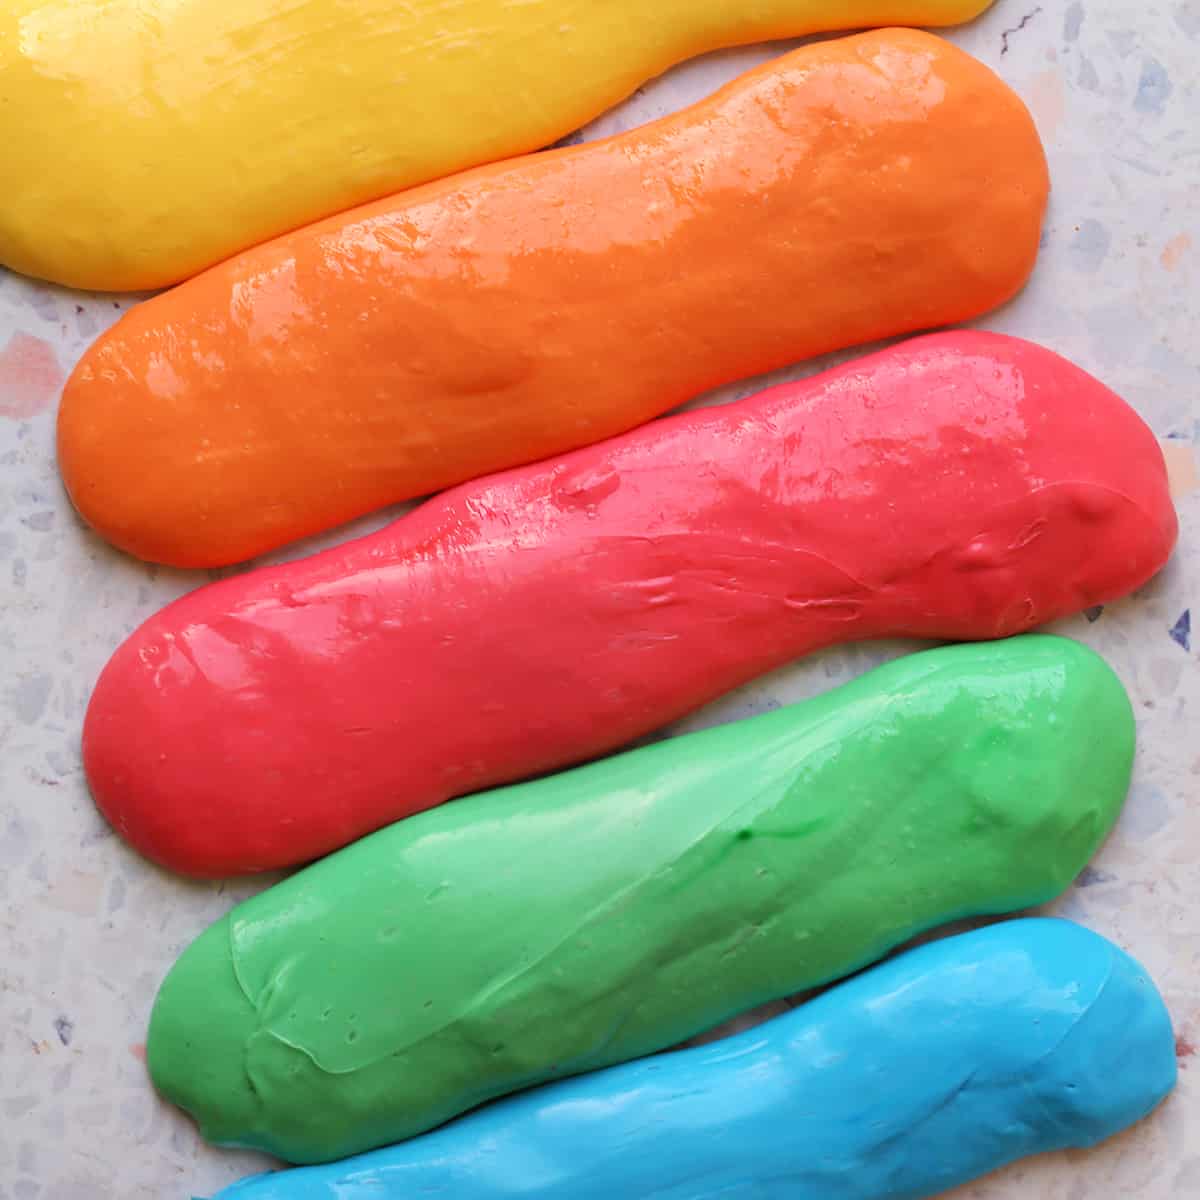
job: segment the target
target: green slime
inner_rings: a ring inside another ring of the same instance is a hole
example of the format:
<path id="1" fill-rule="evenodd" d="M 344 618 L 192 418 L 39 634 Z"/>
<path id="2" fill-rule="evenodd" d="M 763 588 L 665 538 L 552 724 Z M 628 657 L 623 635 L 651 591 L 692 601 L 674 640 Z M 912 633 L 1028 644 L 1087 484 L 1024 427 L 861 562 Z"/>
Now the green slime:
<path id="1" fill-rule="evenodd" d="M 553 776 L 473 796 L 404 820 L 348 847 L 234 909 L 186 950 L 162 986 L 151 1020 L 147 1061 L 160 1092 L 194 1114 L 210 1141 L 256 1147 L 300 1164 L 327 1161 L 413 1136 L 495 1096 L 664 1049 L 755 1005 L 845 976 L 941 921 L 1040 905 L 1068 887 L 1113 824 L 1129 784 L 1135 736 L 1130 705 L 1120 682 L 1095 653 L 1064 638 L 1029 636 L 996 643 L 944 647 L 903 658 L 818 698 L 758 717 L 663 742 Z"/>

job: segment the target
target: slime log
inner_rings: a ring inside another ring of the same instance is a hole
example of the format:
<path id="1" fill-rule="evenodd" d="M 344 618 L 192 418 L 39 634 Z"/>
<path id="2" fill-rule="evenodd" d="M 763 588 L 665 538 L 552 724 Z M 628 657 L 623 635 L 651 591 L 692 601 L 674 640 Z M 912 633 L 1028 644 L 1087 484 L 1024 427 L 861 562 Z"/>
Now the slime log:
<path id="1" fill-rule="evenodd" d="M 922 930 L 967 915 L 1012 911 L 1048 901 L 1071 883 L 1114 823 L 1130 779 L 1134 731 L 1130 701 L 1111 670 L 1088 648 L 1059 638 L 1034 636 L 997 643 L 946 647 L 903 658 L 818 698 L 759 717 L 650 746 L 553 776 L 462 800 L 389 827 L 323 860 L 234 909 L 187 948 L 162 985 L 151 1018 L 146 1054 L 160 1092 L 193 1114 L 210 1141 L 260 1148 L 292 1162 L 317 1163 L 408 1138 L 497 1096 L 663 1050 L 744 1010 L 854 972 Z"/>
<path id="2" fill-rule="evenodd" d="M 329 214 L 465 168 L 537 149 L 583 125 L 676 62 L 716 48 L 824 31 L 895 24 L 933 26 L 967 21 L 988 6 L 989 0 L 610 0 L 469 0 L 304 0 L 1 0 L 0 10 L 0 136 L 7 171 L 0 195 L 0 264 L 71 286 L 102 290 L 165 287 L 245 248 Z"/>
<path id="3" fill-rule="evenodd" d="M 1161 450 L 1149 429 L 1115 394 L 1058 356 L 1018 339 L 964 332 L 930 336 L 735 404 L 680 415 L 562 458 L 478 481 L 435 499 L 379 532 L 313 557 L 203 587 L 152 617 L 117 651 L 98 681 L 84 725 L 84 763 L 96 801 L 118 831 L 149 857 L 185 874 L 220 876 L 305 862 L 394 820 L 457 796 L 568 765 L 622 746 L 794 657 L 837 642 L 896 635 L 973 641 L 1012 634 L 1130 593 L 1164 564 L 1177 532 Z"/>
<path id="4" fill-rule="evenodd" d="M 915 1200 L 941 1193 L 1026 1155 L 1093 1145 L 1143 1118 L 1169 1093 L 1176 1081 L 1175 1047 L 1169 1014 L 1142 967 L 1105 939 L 1065 920 L 1017 920 L 940 941 L 905 954 L 762 1026 L 718 1043 L 625 1065 L 504 1100 L 427 1136 L 350 1161 L 250 1178 L 221 1192 L 215 1200 L 410 1200 L 417 1196 L 471 1200 L 627 1200 L 649 1196 L 686 1200 L 745 1195 L 760 1200 Z"/>
<path id="5" fill-rule="evenodd" d="M 85 355 L 66 387 L 59 418 L 59 461 L 72 500 L 100 534 L 137 556 L 181 567 L 235 562 L 391 503 L 620 434 L 711 388 L 830 350 L 976 316 L 1013 296 L 1033 268 L 1048 185 L 1045 160 L 1032 120 L 1018 97 L 985 66 L 930 34 L 893 30 L 808 46 L 749 73 L 697 106 L 622 136 L 483 169 L 386 200 L 261 246 L 131 311 Z"/>

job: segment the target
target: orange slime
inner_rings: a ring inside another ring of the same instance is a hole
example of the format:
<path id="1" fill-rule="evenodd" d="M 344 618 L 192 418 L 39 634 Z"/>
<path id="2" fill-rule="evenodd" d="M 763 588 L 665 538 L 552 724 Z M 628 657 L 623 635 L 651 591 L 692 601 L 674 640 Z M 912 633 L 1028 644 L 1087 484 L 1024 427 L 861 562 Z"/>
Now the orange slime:
<path id="1" fill-rule="evenodd" d="M 941 39 L 917 31 L 886 30 L 805 47 L 746 74 L 701 104 L 622 136 L 477 169 L 352 211 L 260 246 L 133 310 L 86 354 L 65 390 L 59 425 L 59 459 L 70 494 L 85 519 L 115 544 L 144 558 L 184 567 L 236 562 L 374 509 L 626 431 L 711 387 L 830 350 L 976 316 L 1013 296 L 1033 268 L 1048 188 L 1045 155 L 1020 99 L 987 68 Z"/>

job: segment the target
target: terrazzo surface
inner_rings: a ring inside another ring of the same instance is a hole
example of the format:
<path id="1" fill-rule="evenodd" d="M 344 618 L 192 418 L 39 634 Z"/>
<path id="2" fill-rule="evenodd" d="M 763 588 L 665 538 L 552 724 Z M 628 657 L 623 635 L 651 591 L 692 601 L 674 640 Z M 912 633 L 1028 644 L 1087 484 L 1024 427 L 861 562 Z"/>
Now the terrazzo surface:
<path id="1" fill-rule="evenodd" d="M 1200 717 L 1200 184 L 1200 2 L 1001 0 L 988 15 L 952 39 L 999 70 L 1031 106 L 1050 153 L 1054 190 L 1040 266 L 1027 292 L 981 326 L 1037 339 L 1087 367 L 1134 404 L 1164 442 L 1182 524 L 1180 548 L 1166 572 L 1131 600 L 1056 627 L 1104 653 L 1129 687 L 1137 713 L 1140 747 L 1133 792 L 1115 835 L 1053 911 L 1088 924 L 1139 956 L 1159 982 L 1175 1018 L 1181 1071 L 1178 1092 L 1153 1118 L 1104 1148 L 1032 1160 L 956 1192 L 957 1200 L 1161 1200 L 1200 1197 Z M 267 1160 L 203 1146 L 189 1121 L 154 1097 L 143 1066 L 145 1024 L 155 989 L 172 960 L 205 925 L 267 881 L 195 884 L 160 873 L 125 847 L 95 812 L 81 774 L 77 742 L 89 688 L 110 652 L 141 620 L 206 577 L 141 565 L 117 554 L 79 525 L 56 477 L 53 450 L 54 413 L 62 382 L 87 343 L 135 301 L 58 290 L 0 272 L 0 1200 L 168 1200 L 208 1194 Z M 826 689 L 907 648 L 877 643 L 825 652 L 728 697 L 686 722 L 688 728 L 729 720 Z M 686 104 L 782 46 L 716 55 L 673 72 L 588 129 L 588 137 L 621 130 Z"/>

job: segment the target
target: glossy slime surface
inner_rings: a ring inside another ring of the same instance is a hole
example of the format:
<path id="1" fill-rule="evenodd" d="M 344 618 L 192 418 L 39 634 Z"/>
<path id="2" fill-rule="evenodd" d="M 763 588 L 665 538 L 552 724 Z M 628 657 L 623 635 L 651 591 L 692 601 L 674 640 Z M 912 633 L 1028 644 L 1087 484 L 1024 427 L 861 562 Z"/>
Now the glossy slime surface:
<path id="1" fill-rule="evenodd" d="M 828 30 L 895 24 L 942 25 L 967 20 L 987 7 L 987 0 L 740 0 L 528 0 L 406 0 L 305 0 L 1 0 L 0 5 L 0 142 L 5 146 L 5 187 L 0 199 L 0 263 L 77 288 L 139 290 L 169 285 L 255 243 L 365 201 L 481 163 L 537 149 L 592 119 L 672 63 L 719 47 Z"/>
<path id="2" fill-rule="evenodd" d="M 1177 1076 L 1169 1013 L 1142 967 L 1102 937 L 1062 920 L 1030 919 L 1008 922 L 913 950 L 762 1026 L 718 1043 L 638 1062 L 510 1098 L 419 1139 L 343 1163 L 260 1176 L 227 1188 L 215 1200 L 515 1200 L 712 1199 L 734 1196 L 768 1200 L 914 1200 L 940 1193 L 1021 1157 L 1057 1149 L 1091 1146 L 1143 1118 L 1171 1091 Z"/>
<path id="3" fill-rule="evenodd" d="M 1063 359 L 1032 344 L 994 334 L 937 334 L 732 405 L 680 415 L 564 458 L 484 479 L 437 498 L 381 531 L 314 557 L 203 587 L 150 619 L 116 653 L 98 681 L 84 725 L 84 764 L 97 802 L 116 828 L 145 854 L 185 874 L 219 876 L 304 862 L 398 818 L 457 796 L 583 760 L 630 742 L 762 673 L 827 644 L 891 635 L 970 640 L 1009 635 L 1132 591 L 1165 563 L 1177 532 L 1160 448 L 1150 431 L 1116 395 Z"/>
<path id="4" fill-rule="evenodd" d="M 390 827 L 322 861 L 233 910 L 190 946 L 164 981 L 152 1014 L 147 1045 L 149 1069 L 161 1093 L 194 1114 L 208 1140 L 258 1147 L 292 1162 L 319 1162 L 411 1137 L 501 1094 L 662 1050 L 757 1004 L 840 977 L 878 958 L 919 931 L 965 915 L 1021 909 L 1051 899 L 1075 879 L 1115 820 L 1129 783 L 1135 730 L 1122 684 L 1091 650 L 1063 639 L 1033 636 L 1000 643 L 946 647 L 910 656 L 802 705 L 651 746 L 554 776 L 460 801 Z"/>
<path id="5" fill-rule="evenodd" d="M 970 318 L 1010 298 L 1033 269 L 1049 181 L 1033 121 L 1017 96 L 988 69 L 947 43 L 921 32 L 892 30 L 808 46 L 748 73 L 692 109 L 615 138 L 487 168 L 395 197 L 259 247 L 130 312 L 85 355 L 66 387 L 59 418 L 59 461 L 70 495 L 85 519 L 114 544 L 138 556 L 181 567 L 235 562 L 385 505 L 619 434 L 713 387 L 839 347 Z"/>

